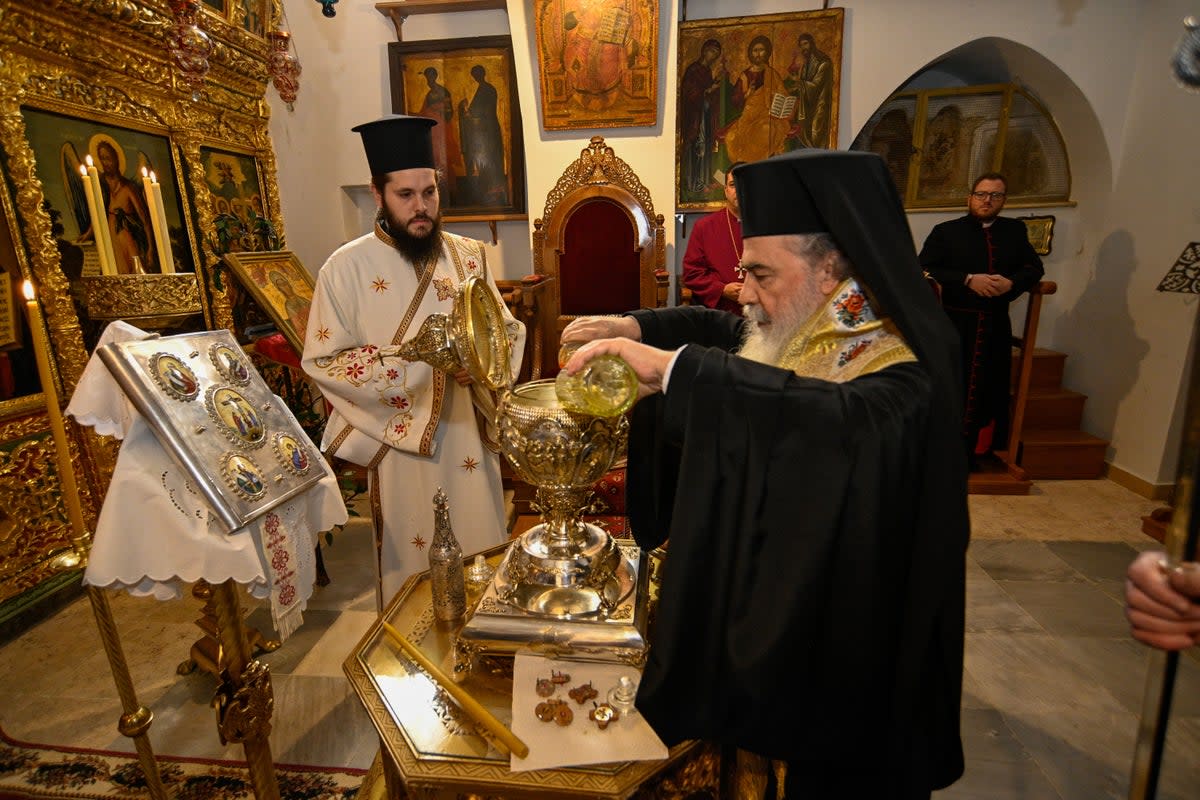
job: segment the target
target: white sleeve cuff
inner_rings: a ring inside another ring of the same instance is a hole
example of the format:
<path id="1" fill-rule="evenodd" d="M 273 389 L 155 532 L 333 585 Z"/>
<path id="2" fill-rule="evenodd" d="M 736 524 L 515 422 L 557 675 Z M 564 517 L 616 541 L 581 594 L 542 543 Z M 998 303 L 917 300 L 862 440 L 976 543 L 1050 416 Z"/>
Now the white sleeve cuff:
<path id="1" fill-rule="evenodd" d="M 664 372 L 662 380 L 662 394 L 666 393 L 671 372 L 680 354 L 686 345 L 675 350 Z"/>

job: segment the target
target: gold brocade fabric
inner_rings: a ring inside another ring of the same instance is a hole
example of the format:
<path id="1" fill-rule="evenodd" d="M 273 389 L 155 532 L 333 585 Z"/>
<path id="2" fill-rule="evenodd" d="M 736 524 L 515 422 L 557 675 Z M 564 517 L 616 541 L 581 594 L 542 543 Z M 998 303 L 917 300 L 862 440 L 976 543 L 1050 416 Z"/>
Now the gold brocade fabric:
<path id="1" fill-rule="evenodd" d="M 864 292 L 854 279 L 847 279 L 838 286 L 822 308 L 807 321 L 784 349 L 778 366 L 793 371 L 799 376 L 816 378 L 839 383 L 901 363 L 918 360 L 890 319 L 876 316 Z"/>

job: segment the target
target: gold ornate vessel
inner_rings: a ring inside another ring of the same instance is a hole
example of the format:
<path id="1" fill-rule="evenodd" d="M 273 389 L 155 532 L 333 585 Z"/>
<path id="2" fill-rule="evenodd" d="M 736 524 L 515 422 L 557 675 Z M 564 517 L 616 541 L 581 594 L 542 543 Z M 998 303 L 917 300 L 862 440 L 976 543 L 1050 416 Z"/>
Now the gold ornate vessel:
<path id="1" fill-rule="evenodd" d="M 581 520 L 595 482 L 606 473 L 625 446 L 629 422 L 624 416 L 600 417 L 568 411 L 558 400 L 554 380 L 540 380 L 512 387 L 508 343 L 499 304 L 485 282 L 470 278 L 460 286 L 451 316 L 431 315 L 414 338 L 400 347 L 400 355 L 452 373 L 465 366 L 476 380 L 499 394 L 496 419 L 501 451 L 521 479 L 535 486 L 542 521 L 513 542 L 458 635 L 459 669 L 466 668 L 474 655 L 484 652 L 510 654 L 524 648 L 561 656 L 578 656 L 640 664 L 646 655 L 647 575 L 645 555 L 633 544 L 618 544 L 604 529 Z"/>

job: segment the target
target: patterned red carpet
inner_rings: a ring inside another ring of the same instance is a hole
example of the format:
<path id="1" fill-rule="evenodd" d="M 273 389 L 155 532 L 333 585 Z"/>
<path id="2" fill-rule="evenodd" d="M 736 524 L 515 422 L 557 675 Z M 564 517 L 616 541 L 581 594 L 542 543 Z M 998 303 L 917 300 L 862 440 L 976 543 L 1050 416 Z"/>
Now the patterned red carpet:
<path id="1" fill-rule="evenodd" d="M 72 800 L 148 800 L 150 796 L 138 760 L 129 754 L 34 744 L 11 739 L 0 729 L 0 800 L 31 800 L 45 798 L 61 798 Z M 168 796 L 176 800 L 254 800 L 253 788 L 245 765 L 231 762 L 161 756 L 155 754 Z M 276 770 L 282 800 L 355 800 L 365 774 L 363 770 L 345 770 L 277 765 Z"/>

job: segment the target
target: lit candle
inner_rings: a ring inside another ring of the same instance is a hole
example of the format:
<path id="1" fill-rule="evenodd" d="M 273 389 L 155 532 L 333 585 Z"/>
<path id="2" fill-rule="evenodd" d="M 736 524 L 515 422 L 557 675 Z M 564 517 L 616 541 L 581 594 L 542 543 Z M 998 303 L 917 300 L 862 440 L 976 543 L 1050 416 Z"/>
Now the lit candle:
<path id="1" fill-rule="evenodd" d="M 161 271 L 166 272 L 166 257 L 169 247 L 158 213 L 156 204 L 161 199 L 161 195 L 157 196 L 153 189 L 156 185 L 153 174 L 148 171 L 146 167 L 142 167 L 142 179 L 145 196 L 147 201 L 148 211 L 154 235 L 156 249 Z"/>
<path id="2" fill-rule="evenodd" d="M 95 246 L 102 273 L 107 274 L 104 268 L 103 244 L 98 231 L 100 220 L 95 199 L 94 189 L 86 167 L 81 164 L 80 171 L 83 182 L 89 214 L 92 224 L 93 242 Z"/>
<path id="3" fill-rule="evenodd" d="M 86 172 L 92 188 L 97 213 L 93 215 L 93 229 L 94 237 L 100 252 L 100 260 L 102 273 L 106 275 L 116 275 L 118 271 L 117 264 L 113 247 L 104 198 L 98 171 L 92 158 L 89 154 L 86 158 Z"/>
<path id="4" fill-rule="evenodd" d="M 74 532 L 74 539 L 78 542 L 86 542 L 86 531 L 76 482 L 69 451 L 64 421 L 55 388 L 53 374 L 50 367 L 49 342 L 46 337 L 41 313 L 31 281 L 26 280 L 22 285 L 35 356 L 54 440 L 59 479 L 69 520 Z"/>
<path id="5" fill-rule="evenodd" d="M 165 208 L 161 191 L 161 184 L 158 183 L 154 172 L 150 172 L 149 176 L 158 222 L 158 226 L 161 231 L 160 248 L 159 247 L 161 272 L 165 274 L 174 273 L 173 254 L 170 246 L 169 235 L 169 228 L 165 212 Z"/>

